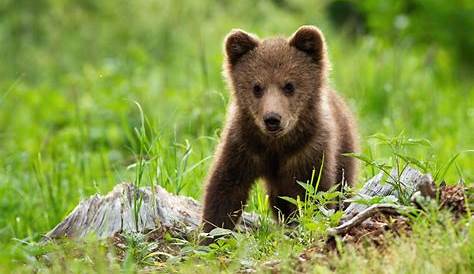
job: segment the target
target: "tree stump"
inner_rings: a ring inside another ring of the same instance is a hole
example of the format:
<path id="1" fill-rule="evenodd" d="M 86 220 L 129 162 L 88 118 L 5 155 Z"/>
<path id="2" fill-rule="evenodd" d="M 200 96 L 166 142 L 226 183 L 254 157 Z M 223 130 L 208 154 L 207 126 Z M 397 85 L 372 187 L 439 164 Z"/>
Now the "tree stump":
<path id="1" fill-rule="evenodd" d="M 159 186 L 138 188 L 128 183 L 123 183 L 116 186 L 107 195 L 103 196 L 97 194 L 79 203 L 73 211 L 60 223 L 45 235 L 44 240 L 63 238 L 81 238 L 91 233 L 96 234 L 98 238 L 106 238 L 111 237 L 117 233 L 130 232 L 146 233 L 158 228 L 162 228 L 176 236 L 185 236 L 196 230 L 200 226 L 202 206 L 196 201 L 189 197 L 174 195 Z M 242 216 L 242 220 L 239 225 L 239 229 L 252 229 L 258 227 L 258 218 L 256 214 L 244 212 Z"/>

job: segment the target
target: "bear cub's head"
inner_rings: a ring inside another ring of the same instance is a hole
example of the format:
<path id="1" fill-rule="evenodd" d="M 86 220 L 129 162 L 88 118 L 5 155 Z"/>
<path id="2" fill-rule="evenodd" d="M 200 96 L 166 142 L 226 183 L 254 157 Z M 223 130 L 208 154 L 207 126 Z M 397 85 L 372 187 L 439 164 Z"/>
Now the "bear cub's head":
<path id="1" fill-rule="evenodd" d="M 301 26 L 289 39 L 279 38 L 272 38 L 260 40 L 255 36 L 240 30 L 233 30 L 225 40 L 225 72 L 238 107 L 242 111 L 248 113 L 263 134 L 277 138 L 282 136 L 294 129 L 301 115 L 313 107 L 319 99 L 320 92 L 325 85 L 328 62 L 326 55 L 326 48 L 323 35 L 315 26 Z"/>

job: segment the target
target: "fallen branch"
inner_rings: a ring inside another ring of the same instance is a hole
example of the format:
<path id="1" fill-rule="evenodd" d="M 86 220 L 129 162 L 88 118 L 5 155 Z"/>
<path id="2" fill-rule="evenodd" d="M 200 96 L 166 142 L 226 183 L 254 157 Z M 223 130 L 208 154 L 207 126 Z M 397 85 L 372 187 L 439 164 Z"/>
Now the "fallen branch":
<path id="1" fill-rule="evenodd" d="M 352 218 L 337 227 L 329 228 L 327 232 L 329 236 L 333 236 L 346 234 L 352 228 L 359 225 L 366 220 L 371 217 L 378 213 L 391 214 L 398 214 L 405 207 L 394 204 L 377 204 L 369 207 L 365 209 Z"/>

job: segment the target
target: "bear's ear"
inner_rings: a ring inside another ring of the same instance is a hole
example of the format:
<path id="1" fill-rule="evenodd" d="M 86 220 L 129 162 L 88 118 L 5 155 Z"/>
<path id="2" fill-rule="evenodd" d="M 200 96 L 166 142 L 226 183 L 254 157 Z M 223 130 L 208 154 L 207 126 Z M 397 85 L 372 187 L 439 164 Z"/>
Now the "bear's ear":
<path id="1" fill-rule="evenodd" d="M 230 32 L 225 39 L 225 50 L 228 62 L 232 65 L 235 65 L 240 58 L 248 52 L 252 50 L 258 46 L 259 42 L 257 38 L 241 30 L 235 29 Z"/>
<path id="2" fill-rule="evenodd" d="M 325 52 L 325 43 L 323 35 L 321 31 L 317 28 L 313 26 L 301 26 L 291 37 L 289 40 L 289 45 L 307 54 L 312 57 L 315 62 L 319 63 L 324 60 Z"/>

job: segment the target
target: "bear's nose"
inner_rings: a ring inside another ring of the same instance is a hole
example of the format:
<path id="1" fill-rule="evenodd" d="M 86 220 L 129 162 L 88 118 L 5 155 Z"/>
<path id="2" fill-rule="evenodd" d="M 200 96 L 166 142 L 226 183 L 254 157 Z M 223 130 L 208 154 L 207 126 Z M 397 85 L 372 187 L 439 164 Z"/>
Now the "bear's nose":
<path id="1" fill-rule="evenodd" d="M 281 121 L 281 117 L 279 114 L 272 112 L 271 113 L 265 114 L 263 118 L 267 131 L 274 132 L 280 129 Z"/>

